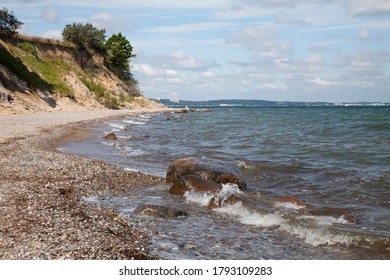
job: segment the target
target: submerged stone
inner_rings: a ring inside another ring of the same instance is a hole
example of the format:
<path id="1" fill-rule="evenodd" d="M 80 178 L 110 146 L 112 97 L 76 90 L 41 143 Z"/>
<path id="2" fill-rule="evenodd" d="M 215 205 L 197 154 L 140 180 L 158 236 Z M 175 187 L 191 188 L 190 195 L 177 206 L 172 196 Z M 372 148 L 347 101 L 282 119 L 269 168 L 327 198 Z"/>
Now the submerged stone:
<path id="1" fill-rule="evenodd" d="M 181 177 L 187 175 L 196 175 L 206 180 L 212 181 L 218 184 L 225 184 L 230 183 L 235 184 L 241 189 L 246 188 L 246 182 L 241 178 L 239 168 L 237 165 L 227 162 L 218 160 L 190 157 L 186 158 L 178 159 L 173 162 L 169 167 L 167 171 L 166 179 L 167 183 L 173 183 Z"/>
<path id="2" fill-rule="evenodd" d="M 188 213 L 185 211 L 165 206 L 157 205 L 141 204 L 135 209 L 134 213 L 136 214 L 150 216 L 161 218 L 170 218 L 183 217 L 188 216 Z"/>

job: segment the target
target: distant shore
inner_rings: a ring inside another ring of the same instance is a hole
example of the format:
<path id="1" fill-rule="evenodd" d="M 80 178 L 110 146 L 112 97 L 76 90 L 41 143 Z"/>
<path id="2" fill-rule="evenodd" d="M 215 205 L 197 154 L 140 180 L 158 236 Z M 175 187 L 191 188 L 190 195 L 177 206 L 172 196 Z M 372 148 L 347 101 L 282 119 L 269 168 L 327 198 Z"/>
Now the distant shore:
<path id="1" fill-rule="evenodd" d="M 87 205 L 82 202 L 82 198 L 88 196 L 101 196 L 126 194 L 133 189 L 163 183 L 163 178 L 125 171 L 121 168 L 98 160 L 84 158 L 59 152 L 56 148 L 66 142 L 89 138 L 88 126 L 101 120 L 145 112 L 165 111 L 170 109 L 147 109 L 114 111 L 110 110 L 39 113 L 23 115 L 0 115 L 0 213 L 0 259 L 156 259 L 160 257 L 148 254 L 148 238 L 136 230 L 131 221 L 122 219 L 116 212 Z"/>

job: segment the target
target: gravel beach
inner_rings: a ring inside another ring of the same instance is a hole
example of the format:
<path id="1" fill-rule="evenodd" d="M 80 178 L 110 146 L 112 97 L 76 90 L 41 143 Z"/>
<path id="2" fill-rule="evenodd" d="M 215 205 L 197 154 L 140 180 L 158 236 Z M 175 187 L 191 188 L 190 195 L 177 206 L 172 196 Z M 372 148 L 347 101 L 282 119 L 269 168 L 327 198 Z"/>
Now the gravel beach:
<path id="1" fill-rule="evenodd" d="M 156 259 L 160 257 L 148 254 L 148 237 L 137 231 L 131 220 L 124 220 L 116 213 L 109 210 L 84 204 L 82 198 L 92 196 L 122 195 L 129 192 L 133 189 L 163 183 L 163 178 L 126 171 L 119 167 L 97 160 L 84 158 L 57 151 L 56 147 L 67 141 L 79 140 L 89 137 L 88 125 L 100 121 L 105 118 L 113 118 L 138 113 L 146 110 L 129 110 L 117 111 L 104 110 L 98 111 L 58 112 L 0 116 L 0 259 L 14 259 L 18 260 L 35 259 L 102 259 L 106 260 L 125 259 Z"/>

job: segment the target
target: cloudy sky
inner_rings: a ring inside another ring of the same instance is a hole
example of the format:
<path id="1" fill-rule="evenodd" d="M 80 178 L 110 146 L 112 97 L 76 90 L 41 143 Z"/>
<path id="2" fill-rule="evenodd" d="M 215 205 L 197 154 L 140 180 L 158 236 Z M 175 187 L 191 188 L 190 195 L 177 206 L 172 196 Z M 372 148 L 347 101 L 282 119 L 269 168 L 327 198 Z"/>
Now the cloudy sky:
<path id="1" fill-rule="evenodd" d="M 132 71 L 146 97 L 168 98 L 170 92 L 176 92 L 184 100 L 238 99 L 260 99 L 267 100 L 355 102 L 361 101 L 390 102 L 390 0 L 198 0 L 194 1 L 174 0 L 59 0 L 0 0 L 0 5 L 10 9 L 24 24 L 20 33 L 60 39 L 64 25 L 76 22 L 84 23 L 89 22 L 100 28 L 105 28 L 108 35 L 121 32 L 129 39 L 138 57 L 132 60 Z"/>

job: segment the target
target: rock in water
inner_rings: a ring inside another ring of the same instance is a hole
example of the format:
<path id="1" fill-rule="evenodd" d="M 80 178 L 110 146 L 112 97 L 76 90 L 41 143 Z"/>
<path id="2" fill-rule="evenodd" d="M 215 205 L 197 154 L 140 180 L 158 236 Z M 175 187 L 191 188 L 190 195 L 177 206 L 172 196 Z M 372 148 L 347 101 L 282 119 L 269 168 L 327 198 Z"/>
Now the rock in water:
<path id="1" fill-rule="evenodd" d="M 166 206 L 156 205 L 141 204 L 135 209 L 134 213 L 141 215 L 151 216 L 161 218 L 174 218 L 179 217 L 188 216 L 188 213 L 185 211 L 172 208 Z"/>
<path id="2" fill-rule="evenodd" d="M 198 191 L 207 192 L 211 192 L 216 193 L 220 191 L 221 189 L 220 185 L 212 181 L 203 179 L 202 177 L 195 175 L 185 175 L 175 180 L 169 191 L 171 194 L 180 195 L 184 195 L 187 191 L 192 192 Z"/>
<path id="3" fill-rule="evenodd" d="M 108 134 L 102 138 L 109 140 L 116 140 L 117 138 L 116 134 L 114 133 L 110 133 Z"/>
<path id="4" fill-rule="evenodd" d="M 217 160 L 200 158 L 190 157 L 178 159 L 173 162 L 170 166 L 167 171 L 166 179 L 167 183 L 173 183 L 181 177 L 185 175 L 196 175 L 201 177 L 206 180 L 211 180 L 218 184 L 222 184 L 231 183 L 238 185 L 239 188 L 242 189 L 246 188 L 246 184 L 240 175 L 239 167 L 236 165 L 228 162 Z"/>

